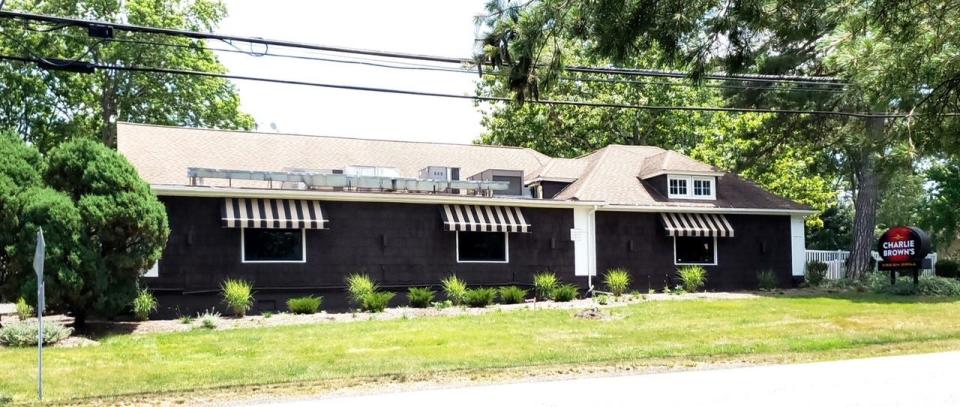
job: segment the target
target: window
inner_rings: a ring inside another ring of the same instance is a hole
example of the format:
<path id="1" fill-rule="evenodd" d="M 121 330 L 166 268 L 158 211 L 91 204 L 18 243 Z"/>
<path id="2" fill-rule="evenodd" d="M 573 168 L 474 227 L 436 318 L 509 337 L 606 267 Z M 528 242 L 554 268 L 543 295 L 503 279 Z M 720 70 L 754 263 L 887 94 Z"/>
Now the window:
<path id="1" fill-rule="evenodd" d="M 715 189 L 714 185 L 715 181 L 714 177 L 681 176 L 679 175 L 668 175 L 668 198 L 675 199 L 715 199 Z"/>
<path id="2" fill-rule="evenodd" d="M 669 178 L 669 195 L 672 196 L 679 195 L 683 196 L 687 195 L 687 179 L 683 178 Z"/>
<path id="3" fill-rule="evenodd" d="M 696 196 L 712 196 L 712 183 L 710 180 L 702 179 L 693 179 L 693 194 Z"/>
<path id="4" fill-rule="evenodd" d="M 509 261 L 508 252 L 508 238 L 507 233 L 483 232 L 464 232 L 458 231 L 456 236 L 457 242 L 457 262 L 475 262 L 506 263 Z"/>
<path id="5" fill-rule="evenodd" d="M 242 228 L 241 232 L 242 262 L 247 263 L 251 262 L 280 263 L 305 263 L 305 229 L 252 229 Z"/>
<path id="6" fill-rule="evenodd" d="M 675 265 L 717 265 L 716 246 L 716 237 L 674 237 L 675 261 Z"/>

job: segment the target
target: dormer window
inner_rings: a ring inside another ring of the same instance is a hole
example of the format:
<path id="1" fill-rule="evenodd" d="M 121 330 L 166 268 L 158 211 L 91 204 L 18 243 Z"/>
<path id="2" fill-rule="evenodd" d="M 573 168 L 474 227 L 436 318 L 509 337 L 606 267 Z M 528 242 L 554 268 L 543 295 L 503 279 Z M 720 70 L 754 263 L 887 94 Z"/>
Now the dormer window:
<path id="1" fill-rule="evenodd" d="M 668 198 L 673 199 L 715 199 L 715 177 L 705 176 L 668 175 Z"/>

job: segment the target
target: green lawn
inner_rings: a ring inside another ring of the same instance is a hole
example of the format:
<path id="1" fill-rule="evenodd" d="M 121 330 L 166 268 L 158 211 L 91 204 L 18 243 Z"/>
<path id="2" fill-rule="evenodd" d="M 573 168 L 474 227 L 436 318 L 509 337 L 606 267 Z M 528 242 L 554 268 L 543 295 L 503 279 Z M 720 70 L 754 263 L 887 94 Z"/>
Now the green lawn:
<path id="1" fill-rule="evenodd" d="M 574 319 L 572 311 L 519 311 L 460 317 L 308 325 L 212 332 L 205 331 L 137 336 L 119 336 L 103 339 L 101 346 L 69 349 L 52 348 L 45 352 L 46 396 L 51 400 L 176 391 L 255 384 L 365 380 L 383 376 L 420 378 L 451 373 L 490 372 L 505 368 L 537 369 L 546 366 L 630 364 L 688 364 L 694 362 L 812 360 L 960 348 L 960 301 L 936 301 L 857 295 L 828 297 L 648 302 L 611 310 L 615 318 L 606 321 Z M 36 354 L 34 349 L 4 349 L 0 351 L 0 395 L 12 396 L 16 402 L 34 399 Z"/>

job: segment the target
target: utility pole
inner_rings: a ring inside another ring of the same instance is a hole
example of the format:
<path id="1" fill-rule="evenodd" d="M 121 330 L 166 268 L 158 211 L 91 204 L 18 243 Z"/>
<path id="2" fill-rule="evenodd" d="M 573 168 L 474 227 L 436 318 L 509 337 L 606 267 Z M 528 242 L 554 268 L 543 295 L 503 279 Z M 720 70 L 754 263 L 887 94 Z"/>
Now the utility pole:
<path id="1" fill-rule="evenodd" d="M 43 236 L 42 227 L 37 232 L 36 248 L 33 266 L 35 270 L 37 278 L 37 306 L 38 328 L 37 338 L 38 346 L 38 400 L 42 402 L 43 398 L 43 349 L 44 333 L 42 316 L 43 316 L 45 304 L 45 291 L 43 275 L 45 252 L 45 241 Z"/>

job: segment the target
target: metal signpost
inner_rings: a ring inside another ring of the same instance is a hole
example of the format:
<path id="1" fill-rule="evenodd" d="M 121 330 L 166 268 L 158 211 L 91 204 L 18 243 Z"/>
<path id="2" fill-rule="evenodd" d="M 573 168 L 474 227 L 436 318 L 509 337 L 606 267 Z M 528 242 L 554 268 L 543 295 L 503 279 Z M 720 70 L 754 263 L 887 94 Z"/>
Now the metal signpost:
<path id="1" fill-rule="evenodd" d="M 44 337 L 42 316 L 44 311 L 45 302 L 44 293 L 45 292 L 43 274 L 45 251 L 45 243 L 42 228 L 37 231 L 36 251 L 33 264 L 37 278 L 37 305 L 38 327 L 38 398 L 41 402 L 43 398 L 43 341 Z"/>

